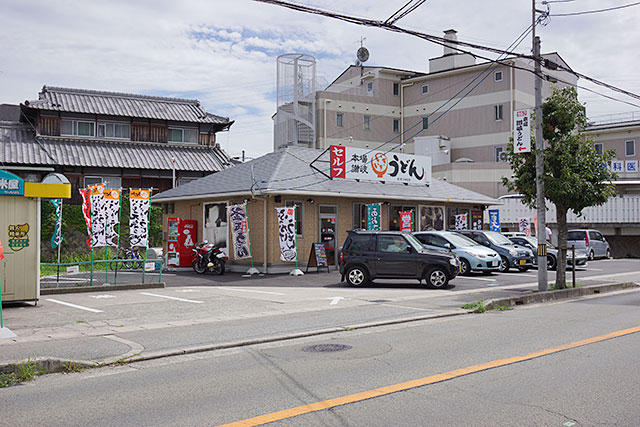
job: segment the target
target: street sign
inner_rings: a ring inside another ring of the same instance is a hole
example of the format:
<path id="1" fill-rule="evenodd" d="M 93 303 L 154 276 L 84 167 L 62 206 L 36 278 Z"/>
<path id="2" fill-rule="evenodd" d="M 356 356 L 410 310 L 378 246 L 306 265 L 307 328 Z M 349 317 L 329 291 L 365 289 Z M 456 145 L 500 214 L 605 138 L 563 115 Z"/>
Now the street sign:
<path id="1" fill-rule="evenodd" d="M 514 147 L 514 153 L 522 153 L 531 152 L 531 142 L 530 119 L 530 110 L 526 109 L 524 110 L 518 110 L 514 111 L 514 122 L 515 124 L 513 133 Z"/>

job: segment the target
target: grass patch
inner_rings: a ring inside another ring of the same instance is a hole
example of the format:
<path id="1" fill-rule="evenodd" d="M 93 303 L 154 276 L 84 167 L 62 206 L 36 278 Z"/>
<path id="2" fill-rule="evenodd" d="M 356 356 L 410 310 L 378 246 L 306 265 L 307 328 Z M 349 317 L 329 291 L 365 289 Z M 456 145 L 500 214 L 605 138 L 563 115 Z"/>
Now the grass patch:
<path id="1" fill-rule="evenodd" d="M 67 362 L 63 363 L 63 371 L 67 373 L 73 373 L 82 372 L 88 368 L 84 365 L 79 363 L 73 362 Z"/>
<path id="2" fill-rule="evenodd" d="M 500 305 L 499 305 L 495 308 L 499 311 L 504 311 L 513 310 L 513 307 L 509 305 L 504 305 L 506 306 Z"/>
<path id="3" fill-rule="evenodd" d="M 142 353 L 136 353 L 129 356 L 123 357 L 117 360 L 112 364 L 116 365 L 124 365 L 130 362 L 130 359 L 140 355 Z"/>
<path id="4" fill-rule="evenodd" d="M 461 306 L 461 308 L 468 310 L 473 310 L 474 313 L 483 313 L 487 311 L 487 307 L 486 306 L 482 300 L 478 299 L 478 300 L 472 303 L 468 303 Z"/>
<path id="5" fill-rule="evenodd" d="M 8 387 L 16 384 L 28 381 L 33 381 L 38 373 L 37 366 L 35 361 L 28 360 L 27 362 L 13 365 L 13 372 L 5 374 L 0 374 L 0 388 Z"/>

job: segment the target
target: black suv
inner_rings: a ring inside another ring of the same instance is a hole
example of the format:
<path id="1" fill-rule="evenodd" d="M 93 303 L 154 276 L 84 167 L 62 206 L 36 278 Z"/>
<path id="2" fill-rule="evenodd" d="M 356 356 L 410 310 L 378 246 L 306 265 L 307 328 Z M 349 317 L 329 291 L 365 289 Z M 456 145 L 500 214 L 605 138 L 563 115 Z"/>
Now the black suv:
<path id="1" fill-rule="evenodd" d="M 411 234 L 391 231 L 371 231 L 356 230 L 349 231 L 340 256 L 340 263 L 341 281 L 346 280 L 350 286 L 363 286 L 371 280 L 378 278 L 414 278 L 420 281 L 425 280 L 428 287 L 438 289 L 443 288 L 459 273 L 459 260 L 455 254 L 428 250 Z"/>

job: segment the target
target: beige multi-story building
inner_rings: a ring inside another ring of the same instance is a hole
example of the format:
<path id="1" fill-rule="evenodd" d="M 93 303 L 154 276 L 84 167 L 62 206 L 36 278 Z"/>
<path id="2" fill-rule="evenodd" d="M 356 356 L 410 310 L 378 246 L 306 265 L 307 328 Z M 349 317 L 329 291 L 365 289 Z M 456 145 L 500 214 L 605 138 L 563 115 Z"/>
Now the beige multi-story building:
<path id="1" fill-rule="evenodd" d="M 326 148 L 332 145 L 345 145 L 366 148 L 385 147 L 383 149 L 431 156 L 433 161 L 433 176 L 491 197 L 497 197 L 507 193 L 500 179 L 511 172 L 501 153 L 505 150 L 514 127 L 514 110 L 534 107 L 534 75 L 531 61 L 519 58 L 510 58 L 498 63 L 486 62 L 477 64 L 474 56 L 457 52 L 454 48 L 457 43 L 455 30 L 447 30 L 444 35 L 448 42 L 444 48 L 443 56 L 429 59 L 429 73 L 384 67 L 356 65 L 350 66 L 324 90 L 316 92 L 316 148 Z M 543 71 L 550 78 L 543 83 L 543 97 L 548 96 L 552 86 L 576 85 L 578 77 L 569 72 L 551 69 L 554 63 L 570 68 L 556 52 L 542 56 L 552 64 Z"/>

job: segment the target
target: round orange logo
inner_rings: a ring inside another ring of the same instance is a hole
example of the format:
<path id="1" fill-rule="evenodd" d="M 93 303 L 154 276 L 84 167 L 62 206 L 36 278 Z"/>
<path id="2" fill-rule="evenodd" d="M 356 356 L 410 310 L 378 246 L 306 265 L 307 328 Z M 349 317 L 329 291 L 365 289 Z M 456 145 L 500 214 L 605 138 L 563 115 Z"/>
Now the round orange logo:
<path id="1" fill-rule="evenodd" d="M 378 177 L 378 178 L 382 178 L 388 168 L 388 161 L 386 156 L 383 152 L 378 152 L 372 157 L 371 162 L 371 167 L 374 172 Z"/>

